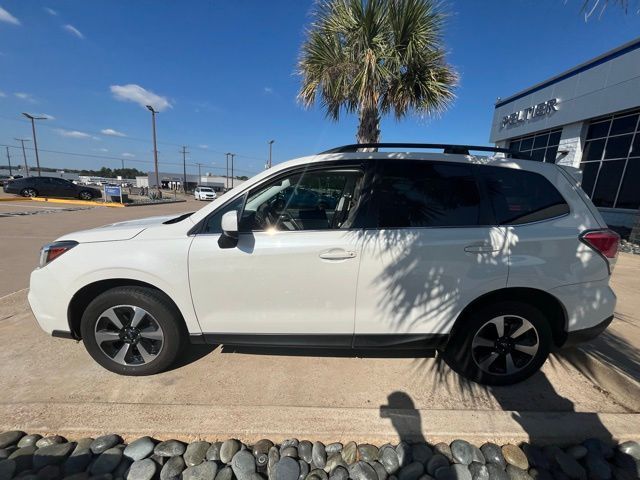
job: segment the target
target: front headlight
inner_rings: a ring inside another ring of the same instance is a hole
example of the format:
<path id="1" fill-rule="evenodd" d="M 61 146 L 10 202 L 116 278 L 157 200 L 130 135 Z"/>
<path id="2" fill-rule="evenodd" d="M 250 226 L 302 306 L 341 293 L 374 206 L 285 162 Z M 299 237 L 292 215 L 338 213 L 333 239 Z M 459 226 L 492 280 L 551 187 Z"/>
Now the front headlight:
<path id="1" fill-rule="evenodd" d="M 75 241 L 58 241 L 51 243 L 45 245 L 41 248 L 40 255 L 39 265 L 41 268 L 45 266 L 49 263 L 77 245 L 79 243 Z"/>

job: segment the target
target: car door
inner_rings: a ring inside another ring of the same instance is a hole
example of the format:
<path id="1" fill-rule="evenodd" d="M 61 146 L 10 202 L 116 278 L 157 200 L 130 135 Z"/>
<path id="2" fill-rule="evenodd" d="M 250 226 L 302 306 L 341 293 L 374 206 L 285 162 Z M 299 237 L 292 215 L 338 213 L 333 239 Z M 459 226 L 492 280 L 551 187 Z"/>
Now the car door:
<path id="1" fill-rule="evenodd" d="M 54 196 L 61 197 L 72 198 L 76 196 L 78 191 L 77 187 L 71 182 L 64 179 L 51 177 L 50 180 L 52 187 L 51 195 Z"/>
<path id="2" fill-rule="evenodd" d="M 371 225 L 365 230 L 358 283 L 354 345 L 359 347 L 403 345 L 420 348 L 437 346 L 449 330 L 460 311 L 474 299 L 485 293 L 506 286 L 508 267 L 504 228 L 492 226 L 492 215 L 482 195 L 472 165 L 462 163 L 401 160 L 380 160 L 373 183 Z"/>
<path id="3" fill-rule="evenodd" d="M 220 343 L 312 344 L 318 346 L 350 346 L 353 338 L 356 286 L 362 236 L 358 227 L 359 209 L 358 200 L 366 169 L 360 164 L 348 165 L 342 164 L 292 170 L 265 181 L 223 206 L 207 219 L 193 241 L 189 255 L 189 271 L 193 303 L 201 326 L 209 341 Z M 220 224 L 222 214 L 231 210 L 239 211 L 240 231 L 237 246 L 222 249 Z M 319 200 L 325 194 L 339 199 L 332 210 L 319 205 L 294 205 L 287 200 L 295 197 L 295 189 L 314 189 Z M 294 194 L 282 195 L 289 188 Z"/>

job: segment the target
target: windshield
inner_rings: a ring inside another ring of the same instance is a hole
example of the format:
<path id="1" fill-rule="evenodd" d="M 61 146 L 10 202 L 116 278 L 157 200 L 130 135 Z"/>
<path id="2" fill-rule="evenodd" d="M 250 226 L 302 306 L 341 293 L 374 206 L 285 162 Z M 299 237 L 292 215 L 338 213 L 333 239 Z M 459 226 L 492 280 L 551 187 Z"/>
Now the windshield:
<path id="1" fill-rule="evenodd" d="M 201 187 L 200 190 L 202 192 L 213 192 L 213 189 L 208 187 Z"/>

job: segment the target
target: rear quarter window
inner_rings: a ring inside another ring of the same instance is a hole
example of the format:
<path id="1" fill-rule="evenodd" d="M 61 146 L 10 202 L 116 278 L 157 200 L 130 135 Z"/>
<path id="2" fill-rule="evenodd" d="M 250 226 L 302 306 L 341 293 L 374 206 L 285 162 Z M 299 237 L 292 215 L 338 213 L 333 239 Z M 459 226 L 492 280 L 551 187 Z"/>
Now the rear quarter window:
<path id="1" fill-rule="evenodd" d="M 542 175 L 533 172 L 499 167 L 481 167 L 480 172 L 485 184 L 487 193 L 498 224 L 503 225 L 516 225 L 540 221 L 568 214 L 570 209 L 566 201 L 551 182 Z"/>

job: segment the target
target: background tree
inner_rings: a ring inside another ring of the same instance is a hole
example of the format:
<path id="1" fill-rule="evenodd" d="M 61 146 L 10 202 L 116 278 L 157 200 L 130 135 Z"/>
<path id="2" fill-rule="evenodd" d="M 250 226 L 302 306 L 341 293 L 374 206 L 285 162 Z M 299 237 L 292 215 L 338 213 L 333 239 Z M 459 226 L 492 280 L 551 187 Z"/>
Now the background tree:
<path id="1" fill-rule="evenodd" d="M 458 77 L 453 67 L 446 63 L 442 38 L 445 16 L 434 0 L 319 0 L 314 7 L 314 19 L 306 34 L 306 39 L 301 48 L 298 70 L 302 83 L 298 97 L 305 107 L 310 107 L 319 99 L 328 117 L 337 122 L 342 109 L 359 115 L 357 143 L 374 143 L 380 141 L 380 115 L 392 112 L 398 120 L 410 113 L 428 115 L 437 114 L 445 110 L 453 100 Z"/>

